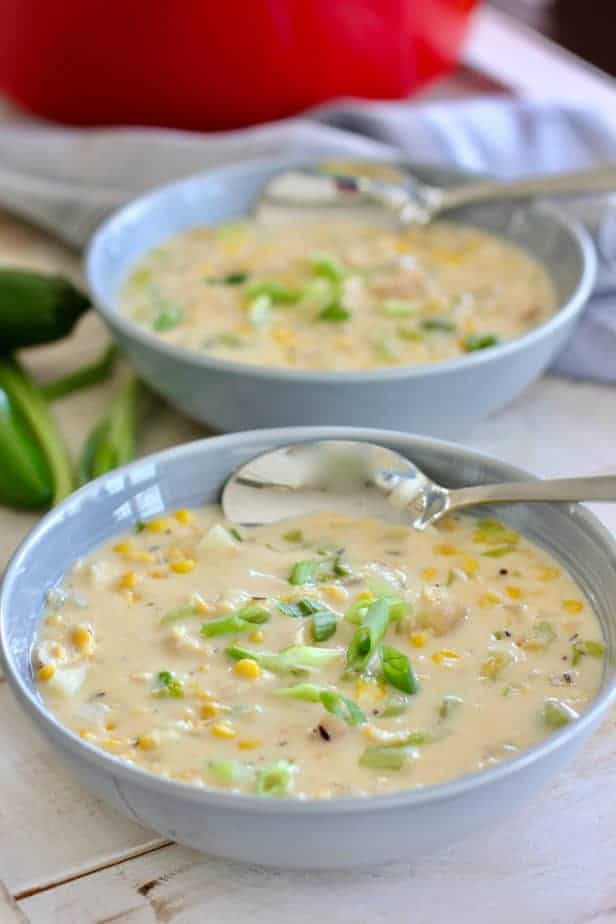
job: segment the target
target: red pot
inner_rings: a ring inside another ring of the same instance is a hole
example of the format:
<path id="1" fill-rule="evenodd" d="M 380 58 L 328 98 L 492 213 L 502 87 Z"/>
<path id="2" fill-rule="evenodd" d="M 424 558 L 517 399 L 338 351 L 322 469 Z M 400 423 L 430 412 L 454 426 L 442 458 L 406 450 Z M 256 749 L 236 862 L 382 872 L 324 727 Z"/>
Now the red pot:
<path id="1" fill-rule="evenodd" d="M 147 124 L 206 130 L 226 129 L 286 116 L 334 97 L 400 98 L 451 67 L 455 62 L 475 0 L 174 0 L 0 0 L 0 88 L 20 105 L 44 117 L 71 124 Z"/>

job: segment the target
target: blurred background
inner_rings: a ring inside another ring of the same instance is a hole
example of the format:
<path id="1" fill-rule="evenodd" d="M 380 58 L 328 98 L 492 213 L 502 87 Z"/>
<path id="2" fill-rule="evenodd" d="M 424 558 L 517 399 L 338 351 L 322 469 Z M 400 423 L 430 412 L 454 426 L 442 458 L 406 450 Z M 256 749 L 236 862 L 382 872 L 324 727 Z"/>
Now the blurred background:
<path id="1" fill-rule="evenodd" d="M 336 97 L 395 99 L 407 97 L 455 67 L 479 0 L 228 0 L 223 4 L 193 0 L 182 0 L 182 4 L 149 0 L 0 0 L 0 90 L 20 107 L 52 120 L 77 125 L 131 124 L 158 125 L 197 130 L 223 130 L 283 117 Z M 592 5 L 573 0 L 491 0 L 491 4 L 548 36 L 601 69 L 615 73 L 616 59 L 611 48 L 611 30 L 605 27 L 615 0 L 592 0 Z"/>

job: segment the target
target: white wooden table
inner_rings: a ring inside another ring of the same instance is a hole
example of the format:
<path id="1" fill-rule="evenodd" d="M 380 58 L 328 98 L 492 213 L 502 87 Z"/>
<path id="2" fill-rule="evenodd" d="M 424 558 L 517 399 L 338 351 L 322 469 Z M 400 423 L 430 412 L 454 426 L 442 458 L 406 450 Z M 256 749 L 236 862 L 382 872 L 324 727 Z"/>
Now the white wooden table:
<path id="1" fill-rule="evenodd" d="M 284 873 L 213 860 L 164 841 L 105 807 L 69 776 L 17 706 L 0 677 L 0 922 L 79 924 L 113 922 L 183 924 L 246 922 L 253 924 L 378 924 L 395 920 L 417 924 L 537 924 L 586 924 L 616 921 L 616 714 L 609 718 L 570 772 L 557 779 L 523 814 L 487 835 L 472 839 L 418 865 L 340 873 Z M 545 377 L 514 404 L 468 434 L 467 443 L 546 475 L 616 471 L 616 389 Z M 557 97 L 565 84 L 568 98 L 596 99 L 616 116 L 616 93 L 610 83 L 494 12 L 483 11 L 468 47 L 467 62 L 471 66 L 430 92 L 442 95 L 491 90 L 500 83 L 525 93 Z M 6 216 L 0 216 L 0 259 L 78 272 L 74 259 L 48 239 Z M 105 336 L 95 318 L 87 318 L 70 342 L 38 351 L 30 360 L 42 378 L 60 374 L 99 349 Z M 73 448 L 108 399 L 109 385 L 60 402 L 57 410 Z M 197 427 L 169 410 L 149 422 L 144 452 L 201 435 Z M 36 520 L 32 516 L 0 511 L 0 570 L 18 541 Z M 607 524 L 616 530 L 616 508 L 596 508 Z"/>

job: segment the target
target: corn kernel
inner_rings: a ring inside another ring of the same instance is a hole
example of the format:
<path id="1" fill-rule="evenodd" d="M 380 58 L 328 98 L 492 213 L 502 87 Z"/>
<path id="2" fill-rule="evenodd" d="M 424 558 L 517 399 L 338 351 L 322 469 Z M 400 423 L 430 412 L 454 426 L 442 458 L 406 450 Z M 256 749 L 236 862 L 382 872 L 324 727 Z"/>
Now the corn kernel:
<path id="1" fill-rule="evenodd" d="M 166 579 L 169 575 L 168 571 L 164 568 L 155 568 L 148 572 L 149 576 L 155 579 Z"/>
<path id="2" fill-rule="evenodd" d="M 356 599 L 358 601 L 364 601 L 369 602 L 373 600 L 373 595 L 370 591 L 366 590 L 359 593 Z"/>
<path id="3" fill-rule="evenodd" d="M 204 702 L 208 702 L 213 699 L 213 695 L 211 691 L 200 688 L 196 688 L 193 694 L 197 700 Z"/>
<path id="4" fill-rule="evenodd" d="M 559 568 L 551 567 L 543 567 L 539 572 L 537 576 L 539 580 L 543 581 L 547 581 L 556 579 L 560 574 Z"/>
<path id="5" fill-rule="evenodd" d="M 332 601 L 342 603 L 347 600 L 348 594 L 344 588 L 334 585 L 326 585 L 321 588 L 323 593 Z"/>
<path id="6" fill-rule="evenodd" d="M 55 665 L 51 664 L 45 664 L 40 667 L 37 673 L 37 680 L 44 682 L 50 680 L 54 675 L 56 671 Z"/>
<path id="7" fill-rule="evenodd" d="M 294 333 L 288 328 L 281 325 L 278 325 L 272 329 L 272 337 L 282 346 L 295 346 L 297 339 Z"/>
<path id="8" fill-rule="evenodd" d="M 220 705 L 215 702 L 204 702 L 199 709 L 201 718 L 206 719 L 213 718 L 220 713 L 221 709 Z"/>
<path id="9" fill-rule="evenodd" d="M 128 541 L 122 541 L 113 546 L 113 551 L 122 556 L 128 557 L 132 554 L 134 550 L 134 546 L 132 542 Z"/>
<path id="10" fill-rule="evenodd" d="M 76 625 L 71 632 L 71 643 L 80 651 L 87 654 L 92 653 L 94 646 L 94 641 L 92 633 L 88 627 L 83 625 Z"/>
<path id="11" fill-rule="evenodd" d="M 432 581 L 437 577 L 438 573 L 437 569 L 433 567 L 427 567 L 422 570 L 421 575 L 424 580 L 428 581 Z"/>
<path id="12" fill-rule="evenodd" d="M 375 680 L 368 680 L 362 678 L 357 681 L 355 685 L 355 695 L 357 699 L 366 699 L 372 701 L 377 701 L 383 698 L 385 694 L 385 688 Z"/>
<path id="13" fill-rule="evenodd" d="M 455 546 L 451 544 L 447 543 L 441 543 L 434 546 L 434 553 L 445 556 L 451 556 L 456 554 L 457 550 Z"/>
<path id="14" fill-rule="evenodd" d="M 502 603 L 502 599 L 498 595 L 491 592 L 487 591 L 480 596 L 479 601 L 479 606 L 482 608 L 486 608 L 497 604 Z"/>
<path id="15" fill-rule="evenodd" d="M 226 723 L 219 723 L 211 727 L 211 733 L 217 737 L 225 739 L 229 739 L 234 737 L 237 733 L 233 727 Z"/>
<path id="16" fill-rule="evenodd" d="M 148 734 L 140 735 L 137 740 L 137 744 L 140 750 L 148 751 L 156 749 L 160 743 L 160 736 L 156 731 Z"/>
<path id="17" fill-rule="evenodd" d="M 522 591 L 520 587 L 513 585 L 508 585 L 505 589 L 506 594 L 513 599 L 520 599 L 522 596 Z"/>
<path id="18" fill-rule="evenodd" d="M 241 676 L 248 679 L 257 679 L 261 673 L 261 669 L 257 662 L 250 658 L 242 658 L 241 660 L 237 661 L 234 667 L 235 672 Z"/>
<path id="19" fill-rule="evenodd" d="M 441 649 L 443 650 L 435 651 L 432 655 L 432 660 L 437 664 L 447 663 L 449 661 L 460 659 L 460 655 L 456 652 L 452 650 L 448 649 Z"/>
<path id="20" fill-rule="evenodd" d="M 258 643 L 262 642 L 264 638 L 264 634 L 262 630 L 258 629 L 251 632 L 248 637 L 251 642 Z"/>
<path id="21" fill-rule="evenodd" d="M 119 577 L 116 585 L 118 589 L 134 589 L 137 585 L 139 581 L 139 577 L 136 572 L 132 571 L 125 572 Z"/>
<path id="22" fill-rule="evenodd" d="M 56 642 L 51 645 L 51 653 L 56 660 L 62 660 L 66 654 L 66 650 L 62 644 Z"/>
<path id="23" fill-rule="evenodd" d="M 471 556 L 464 556 L 461 566 L 462 571 L 469 577 L 475 576 L 480 566 L 479 561 L 475 558 Z"/>
<path id="24" fill-rule="evenodd" d="M 421 648 L 425 646 L 427 639 L 426 634 L 421 632 L 416 632 L 411 634 L 410 639 L 411 644 L 416 648 Z"/>
<path id="25" fill-rule="evenodd" d="M 194 519 L 193 515 L 191 511 L 187 509 L 183 508 L 176 510 L 174 516 L 180 523 L 185 524 L 190 524 Z"/>
<path id="26" fill-rule="evenodd" d="M 241 750 L 253 750 L 259 747 L 261 743 L 260 739 L 253 738 L 239 739 L 236 746 Z"/>
<path id="27" fill-rule="evenodd" d="M 563 601 L 563 608 L 568 612 L 572 614 L 577 614 L 583 610 L 583 604 L 581 601 L 574 599 L 567 599 Z"/>
<path id="28" fill-rule="evenodd" d="M 95 735 L 90 731 L 86 729 L 82 729 L 79 734 L 81 739 L 88 741 L 95 741 L 96 739 Z"/>
<path id="29" fill-rule="evenodd" d="M 175 573 L 182 574 L 190 573 L 194 569 L 195 565 L 195 561 L 191 559 L 187 558 L 172 562 L 170 566 Z"/>
<path id="30" fill-rule="evenodd" d="M 110 721 L 105 722 L 105 726 L 104 726 L 106 730 L 111 731 L 115 730 L 117 726 L 116 722 L 112 720 L 108 720 Z"/>
<path id="31" fill-rule="evenodd" d="M 122 751 L 125 747 L 125 742 L 121 741 L 123 740 L 108 737 L 102 740 L 101 745 L 102 748 L 110 752 L 115 753 Z"/>
<path id="32" fill-rule="evenodd" d="M 147 521 L 145 525 L 147 530 L 156 533 L 164 532 L 171 529 L 173 521 L 168 517 L 159 517 Z"/>

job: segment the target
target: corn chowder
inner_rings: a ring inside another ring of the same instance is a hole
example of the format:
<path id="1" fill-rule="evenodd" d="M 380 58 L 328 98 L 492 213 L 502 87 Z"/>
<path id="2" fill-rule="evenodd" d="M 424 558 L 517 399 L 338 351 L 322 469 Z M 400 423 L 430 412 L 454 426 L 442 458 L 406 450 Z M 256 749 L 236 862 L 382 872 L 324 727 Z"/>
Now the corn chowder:
<path id="1" fill-rule="evenodd" d="M 485 349 L 521 335 L 548 318 L 555 309 L 555 296 L 545 270 L 530 255 L 502 239 L 469 226 L 440 222 L 399 232 L 368 224 L 338 222 L 277 226 L 246 222 L 187 230 L 148 253 L 137 265 L 121 290 L 122 311 L 166 342 L 224 359 L 266 366 L 321 370 L 356 370 L 440 361 Z"/>
<path id="2" fill-rule="evenodd" d="M 322 513 L 241 531 L 223 522 L 218 507 L 198 512 L 184 510 L 135 526 L 135 531 L 78 562 L 59 587 L 51 591 L 33 655 L 33 667 L 44 702 L 62 723 L 98 748 L 156 774 L 204 786 L 269 796 L 316 798 L 369 795 L 436 783 L 499 763 L 519 753 L 571 721 L 590 704 L 600 684 L 604 651 L 599 622 L 573 580 L 544 552 L 498 521 L 458 516 L 422 532 L 376 520 Z"/>

